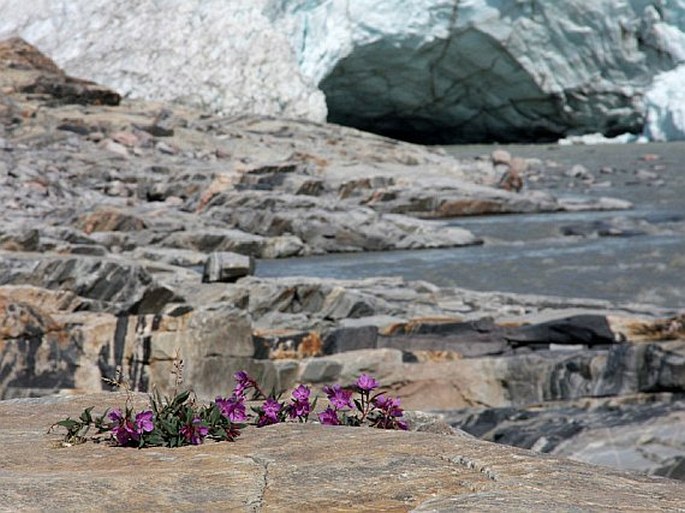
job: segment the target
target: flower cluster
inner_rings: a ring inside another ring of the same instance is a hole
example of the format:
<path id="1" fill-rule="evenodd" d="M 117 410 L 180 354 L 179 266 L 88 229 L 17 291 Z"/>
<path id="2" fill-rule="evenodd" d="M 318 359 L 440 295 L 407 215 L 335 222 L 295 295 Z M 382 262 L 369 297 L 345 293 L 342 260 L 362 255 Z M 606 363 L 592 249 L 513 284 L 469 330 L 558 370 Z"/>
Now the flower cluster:
<path id="1" fill-rule="evenodd" d="M 55 424 L 67 429 L 65 443 L 79 443 L 86 440 L 86 434 L 93 425 L 97 430 L 95 437 L 109 436 L 116 445 L 139 448 L 160 446 L 167 447 L 177 447 L 185 445 L 200 445 L 207 437 L 216 440 L 233 441 L 239 434 L 242 427 L 241 422 L 246 419 L 244 404 L 227 401 L 216 401 L 207 406 L 197 406 L 189 391 L 184 391 L 171 398 L 163 398 L 158 394 L 153 394 L 150 398 L 150 408 L 136 413 L 132 408 L 129 400 L 123 411 L 119 409 L 107 411 L 100 417 L 93 418 L 91 414 L 92 407 L 84 411 L 78 420 L 68 418 Z"/>
<path id="2" fill-rule="evenodd" d="M 360 395 L 356 400 L 352 398 L 353 390 L 343 389 L 340 385 L 326 386 L 323 390 L 329 401 L 329 406 L 322 412 L 318 414 L 319 421 L 323 424 L 330 425 L 338 425 L 359 426 L 367 423 L 373 427 L 384 429 L 391 429 L 408 430 L 407 423 L 401 419 L 403 411 L 400 407 L 400 400 L 396 398 L 391 398 L 381 393 L 370 395 L 373 391 L 379 387 L 379 383 L 371 376 L 362 374 L 355 383 L 354 390 Z"/>
<path id="3" fill-rule="evenodd" d="M 128 408 L 125 414 L 122 414 L 121 410 L 115 409 L 107 415 L 112 422 L 111 427 L 112 434 L 120 446 L 133 445 L 137 445 L 145 434 L 154 431 L 153 412 L 149 410 L 138 413 L 132 422 L 131 417 L 132 413 Z"/>
<path id="4" fill-rule="evenodd" d="M 196 404 L 189 391 L 178 393 L 172 398 L 163 398 L 157 393 L 150 396 L 150 408 L 137 412 L 132 409 L 129 400 L 123 411 L 119 409 L 107 411 L 101 416 L 94 418 L 91 413 L 92 407 L 85 410 L 78 419 L 68 418 L 55 424 L 68 429 L 64 440 L 69 443 L 79 443 L 85 441 L 88 430 L 93 426 L 97 429 L 97 436 L 108 436 L 116 445 L 141 448 L 157 446 L 174 447 L 186 445 L 199 445 L 206 439 L 234 441 L 246 423 L 251 423 L 259 427 L 285 422 L 307 422 L 316 406 L 316 399 L 310 402 L 311 392 L 309 387 L 300 385 L 294 389 L 288 401 L 282 401 L 279 396 L 265 394 L 254 379 L 243 370 L 234 375 L 237 384 L 229 397 L 217 396 L 213 402 L 205 406 Z M 400 419 L 403 415 L 399 400 L 380 393 L 372 394 L 380 384 L 371 376 L 362 374 L 350 390 L 337 385 L 322 387 L 329 405 L 315 416 L 324 425 L 369 426 L 384 429 L 407 429 L 407 423 Z M 251 413 L 247 412 L 246 401 L 262 401 L 256 406 L 251 406 Z M 252 391 L 252 397 L 247 397 L 248 391 Z"/>

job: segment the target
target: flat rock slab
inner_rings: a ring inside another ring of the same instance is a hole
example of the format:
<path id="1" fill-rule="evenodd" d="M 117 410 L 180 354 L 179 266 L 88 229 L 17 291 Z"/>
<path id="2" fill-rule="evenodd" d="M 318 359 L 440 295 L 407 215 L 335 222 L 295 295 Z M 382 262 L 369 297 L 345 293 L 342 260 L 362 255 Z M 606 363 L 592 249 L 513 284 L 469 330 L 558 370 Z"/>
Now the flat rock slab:
<path id="1" fill-rule="evenodd" d="M 531 452 L 480 441 L 464 435 L 449 436 L 415 432 L 397 432 L 297 424 L 279 425 L 261 429 L 247 428 L 236 443 L 208 443 L 202 446 L 177 449 L 125 449 L 92 443 L 71 447 L 59 447 L 57 434 L 45 434 L 48 425 L 68 415 L 75 417 L 87 406 L 120 406 L 126 397 L 120 394 L 98 394 L 67 397 L 54 397 L 0 402 L 0 434 L 3 442 L 0 462 L 0 511 L 312 511 L 568 511 L 683 512 L 685 489 L 680 482 L 615 471 L 559 458 L 544 457 Z M 141 395 L 134 397 L 136 403 L 144 401 Z"/>

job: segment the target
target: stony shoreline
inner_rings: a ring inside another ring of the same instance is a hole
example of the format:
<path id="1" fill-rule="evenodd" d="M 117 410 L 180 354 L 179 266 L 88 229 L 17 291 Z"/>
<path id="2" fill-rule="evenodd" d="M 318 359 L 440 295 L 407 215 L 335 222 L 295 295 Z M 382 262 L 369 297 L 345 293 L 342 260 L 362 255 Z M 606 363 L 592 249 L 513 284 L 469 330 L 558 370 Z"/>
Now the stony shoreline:
<path id="1" fill-rule="evenodd" d="M 527 408 L 534 404 L 604 397 L 631 403 L 656 399 L 665 405 L 664 418 L 683 410 L 685 337 L 682 313 L 601 301 L 475 292 L 394 278 L 344 281 L 297 278 L 249 278 L 255 259 L 330 253 L 461 246 L 483 243 L 476 233 L 432 220 L 472 215 L 629 208 L 624 200 L 591 197 L 570 204 L 545 191 L 510 191 L 498 186 L 503 173 L 532 173 L 537 161 L 494 152 L 488 159 L 456 159 L 436 149 L 415 146 L 332 125 L 250 116 L 226 119 L 179 106 L 121 100 L 115 92 L 68 77 L 24 42 L 0 43 L 0 219 L 0 302 L 1 308 L 0 399 L 101 391 L 104 377 L 124 376 L 139 391 L 169 387 L 174 357 L 186 361 L 186 378 L 201 398 L 231 390 L 233 371 L 247 369 L 270 387 L 285 389 L 303 381 L 316 385 L 335 380 L 347 384 L 357 372 L 373 372 L 412 409 Z M 672 443 L 672 468 L 680 468 L 685 454 L 682 433 Z M 666 456 L 644 471 L 663 471 Z M 644 441 L 631 445 L 633 452 L 643 451 Z"/>

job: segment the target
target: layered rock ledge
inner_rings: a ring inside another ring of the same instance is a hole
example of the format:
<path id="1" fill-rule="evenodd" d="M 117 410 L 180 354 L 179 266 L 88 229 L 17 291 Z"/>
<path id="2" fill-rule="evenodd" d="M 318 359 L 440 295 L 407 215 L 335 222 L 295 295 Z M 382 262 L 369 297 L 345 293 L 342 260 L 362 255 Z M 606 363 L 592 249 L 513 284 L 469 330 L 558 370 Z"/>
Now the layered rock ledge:
<path id="1" fill-rule="evenodd" d="M 322 511 L 462 511 L 578 511 L 678 512 L 685 501 L 685 489 L 676 481 L 641 476 L 484 442 L 458 432 L 450 435 L 421 432 L 392 432 L 360 428 L 330 427 L 307 424 L 283 424 L 260 429 L 247 428 L 235 443 L 208 443 L 193 448 L 133 450 L 89 443 L 72 447 L 60 447 L 58 435 L 45 433 L 47 425 L 66 416 L 76 416 L 87 406 L 117 406 L 126 396 L 115 394 L 70 397 L 0 401 L 0 438 L 4 441 L 0 494 L 1 509 L 9 511 L 75 510 L 84 511 Z"/>

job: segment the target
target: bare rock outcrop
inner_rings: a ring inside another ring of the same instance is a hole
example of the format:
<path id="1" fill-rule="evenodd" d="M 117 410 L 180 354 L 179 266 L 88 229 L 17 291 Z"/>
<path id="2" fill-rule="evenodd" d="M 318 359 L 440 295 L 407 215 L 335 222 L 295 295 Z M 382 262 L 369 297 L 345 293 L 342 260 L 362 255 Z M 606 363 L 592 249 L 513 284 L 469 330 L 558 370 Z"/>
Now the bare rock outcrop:
<path id="1" fill-rule="evenodd" d="M 505 511 L 677 512 L 685 501 L 685 490 L 679 482 L 622 472 L 481 441 L 463 434 L 448 435 L 334 427 L 306 424 L 283 424 L 260 429 L 248 427 L 235 443 L 208 443 L 193 448 L 136 450 L 96 444 L 60 448 L 57 434 L 44 434 L 50 424 L 68 415 L 74 417 L 86 406 L 117 406 L 125 397 L 109 394 L 0 402 L 0 436 L 3 441 L 3 470 L 0 502 L 6 510 L 52 510 L 109 511 L 115 510 L 234 511 L 317 511 L 334 504 L 337 511 Z"/>

